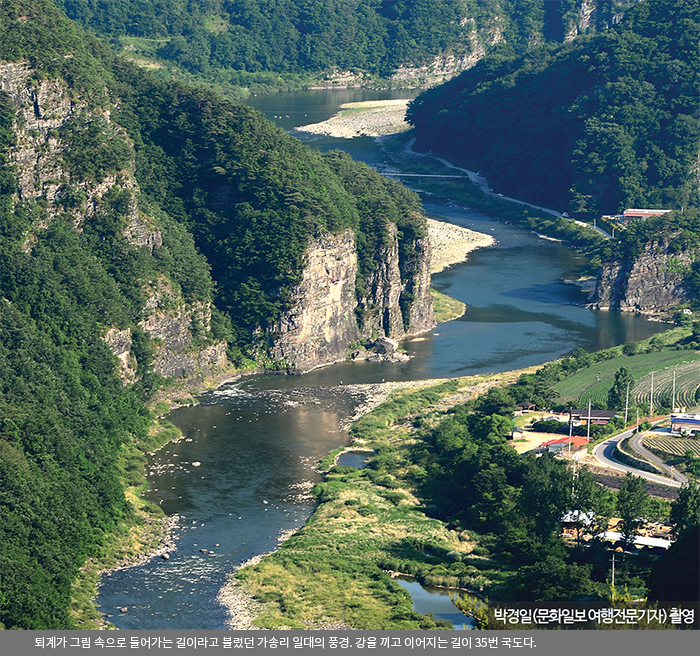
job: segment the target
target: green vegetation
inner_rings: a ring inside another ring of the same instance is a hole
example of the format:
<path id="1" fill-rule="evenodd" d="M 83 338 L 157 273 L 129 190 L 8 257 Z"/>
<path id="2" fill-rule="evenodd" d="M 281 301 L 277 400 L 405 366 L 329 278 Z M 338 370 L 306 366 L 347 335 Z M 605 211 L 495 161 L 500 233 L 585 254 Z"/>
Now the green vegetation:
<path id="1" fill-rule="evenodd" d="M 700 240 L 698 236 L 700 229 L 700 211 L 697 207 L 686 207 L 685 211 L 675 211 L 662 216 L 630 223 L 617 240 L 606 243 L 596 255 L 595 264 L 615 261 L 629 263 L 634 261 L 645 252 L 653 251 L 667 258 L 664 266 L 682 277 L 691 307 L 697 308 L 700 295 Z M 690 317 L 681 315 L 677 319 L 678 323 L 690 322 Z M 696 334 L 693 341 L 698 342 L 700 334 Z"/>
<path id="2" fill-rule="evenodd" d="M 662 350 L 630 356 L 619 355 L 592 363 L 553 387 L 561 403 L 573 402 L 583 408 L 590 401 L 597 407 L 608 407 L 610 399 L 609 394 L 613 386 L 615 376 L 621 367 L 628 369 L 634 377 L 636 382 L 630 386 L 629 407 L 650 402 L 651 382 L 651 373 L 654 372 L 654 405 L 670 407 L 673 387 L 673 371 L 676 370 L 676 404 L 691 407 L 696 405 L 695 393 L 700 385 L 697 375 L 700 364 L 700 354 L 685 350 L 677 351 L 667 347 Z M 620 399 L 610 407 L 619 409 L 624 408 L 626 392 L 626 382 Z"/>
<path id="3" fill-rule="evenodd" d="M 459 0 L 344 0 L 338 3 L 327 0 L 210 0 L 195 2 L 164 2 L 160 0 L 53 0 L 70 17 L 106 39 L 129 56 L 162 67 L 157 71 L 165 77 L 176 74 L 183 79 L 204 81 L 222 91 L 240 95 L 298 88 L 303 84 L 323 82 L 323 72 L 335 70 L 363 72 L 364 78 L 389 77 L 401 64 L 426 64 L 446 51 L 461 55 L 473 50 L 469 35 L 475 28 L 479 39 L 488 47 L 490 39 L 483 34 L 496 20 L 504 33 L 509 50 L 522 52 L 532 43 L 548 40 L 561 41 L 578 20 L 579 0 L 555 4 L 521 0 L 506 4 L 493 0 L 466 3 Z M 599 31 L 612 24 L 613 16 L 634 3 L 629 0 L 615 0 L 596 7 L 589 30 Z"/>
<path id="4" fill-rule="evenodd" d="M 417 146 L 424 151 L 431 150 L 473 170 L 483 170 L 493 187 L 504 193 L 591 219 L 604 213 L 611 214 L 625 207 L 652 207 L 681 208 L 698 204 L 697 182 L 693 172 L 700 146 L 699 99 L 697 92 L 699 63 L 695 39 L 700 21 L 700 5 L 697 0 L 660 0 L 642 3 L 627 11 L 621 23 L 600 35 L 575 40 L 559 47 L 545 45 L 517 57 L 495 53 L 455 79 L 418 97 L 410 106 L 407 119 L 416 126 Z"/>
<path id="5" fill-rule="evenodd" d="M 492 195 L 487 195 L 465 175 L 462 179 L 451 180 L 425 177 L 417 179 L 411 186 L 463 204 L 484 214 L 495 217 L 501 221 L 508 221 L 539 233 L 559 239 L 576 248 L 590 257 L 599 257 L 596 261 L 600 265 L 600 250 L 605 244 L 605 238 L 590 226 L 543 212 L 534 208 L 510 202 Z M 402 172 L 432 174 L 454 174 L 454 170 L 450 169 L 434 159 L 418 159 L 403 152 L 406 140 L 415 132 L 396 138 L 390 138 L 383 141 L 383 146 L 387 155 L 400 164 Z"/>
<path id="6" fill-rule="evenodd" d="M 657 435 L 649 435 L 644 437 L 644 445 L 651 450 L 660 451 L 669 454 L 680 455 L 685 456 L 690 451 L 696 456 L 700 456 L 700 440 L 688 438 L 676 438 L 664 437 Z"/>
<path id="7" fill-rule="evenodd" d="M 492 578 L 500 578 L 491 561 L 474 551 L 474 543 L 466 533 L 461 535 L 447 529 L 441 521 L 429 518 L 412 494 L 406 476 L 406 448 L 413 441 L 411 425 L 398 426 L 417 414 L 428 422 L 434 406 L 443 398 L 484 380 L 480 378 L 453 380 L 440 385 L 411 392 L 400 392 L 354 424 L 353 434 L 363 448 L 377 451 L 370 468 L 363 470 L 332 465 L 333 453 L 323 459 L 321 466 L 330 467 L 326 481 L 313 490 L 321 504 L 307 524 L 278 550 L 258 564 L 239 571 L 235 576 L 245 582 L 245 589 L 265 604 L 256 624 L 268 628 L 312 628 L 338 622 L 359 628 L 428 629 L 451 627 L 411 611 L 411 597 L 388 575 L 388 570 L 399 571 L 432 585 L 482 585 Z"/>
<path id="8" fill-rule="evenodd" d="M 436 322 L 441 323 L 453 320 L 463 315 L 466 307 L 464 303 L 453 298 L 434 289 L 430 289 L 430 293 L 433 298 L 433 309 L 435 314 Z"/>
<path id="9" fill-rule="evenodd" d="M 586 468 L 575 475 L 566 462 L 549 456 L 519 456 L 506 441 L 516 400 L 542 376 L 542 384 L 549 375 L 545 368 L 521 375 L 515 384 L 492 388 L 480 396 L 474 394 L 487 381 L 484 377 L 451 381 L 436 387 L 397 395 L 355 423 L 350 431 L 363 447 L 376 452 L 365 470 L 332 466 L 325 481 L 314 489 L 320 505 L 306 526 L 260 563 L 237 572 L 236 577 L 244 582 L 244 590 L 265 604 L 255 623 L 264 628 L 312 628 L 335 622 L 361 628 L 434 628 L 430 617 L 421 622 L 410 610 L 406 593 L 390 580 L 389 572 L 408 573 L 424 584 L 467 588 L 488 595 L 490 607 L 499 602 L 589 599 L 609 600 L 610 594 L 622 605 L 639 596 L 676 602 L 677 590 L 663 583 L 663 572 L 676 565 L 673 557 L 680 557 L 688 571 L 697 570 L 697 553 L 684 546 L 658 558 L 641 552 L 616 563 L 616 590 L 609 588 L 610 555 L 604 544 L 595 538 L 585 547 L 581 540 L 584 532 L 605 530 L 612 515 L 622 517 L 621 531 L 629 542 L 641 526 L 640 518 L 659 519 L 671 516 L 684 543 L 691 539 L 700 518 L 696 489 L 690 486 L 672 506 L 649 498 L 641 480 L 629 475 L 618 494 L 599 487 Z M 561 517 L 569 510 L 595 514 L 592 530 L 578 523 L 576 542 L 562 540 Z M 500 628 L 490 612 L 478 612 L 477 616 L 486 628 Z M 697 590 L 685 582 L 679 599 L 692 599 Z M 463 604 L 469 613 L 481 604 L 472 599 Z M 465 404 L 454 405 L 456 396 L 473 397 Z"/>

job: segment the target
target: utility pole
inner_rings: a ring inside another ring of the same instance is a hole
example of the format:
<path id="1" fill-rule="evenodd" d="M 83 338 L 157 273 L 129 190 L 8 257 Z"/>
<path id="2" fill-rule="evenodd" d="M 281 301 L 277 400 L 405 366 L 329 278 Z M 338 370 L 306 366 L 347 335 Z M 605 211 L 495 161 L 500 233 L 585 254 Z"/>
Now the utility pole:
<path id="1" fill-rule="evenodd" d="M 612 557 L 612 584 L 613 596 L 615 593 L 615 552 L 613 552 Z"/>
<path id="2" fill-rule="evenodd" d="M 588 413 L 587 434 L 587 441 L 590 442 L 590 435 L 591 415 L 591 400 L 589 399 Z"/>
<path id="3" fill-rule="evenodd" d="M 570 461 L 571 459 L 571 451 L 572 431 L 572 427 L 573 423 L 571 413 L 570 411 L 569 430 L 569 434 L 568 455 Z"/>
<path id="4" fill-rule="evenodd" d="M 650 402 L 650 416 L 654 417 L 653 416 L 653 405 L 654 383 L 654 372 L 652 372 L 651 375 L 651 381 Z"/>
<path id="5" fill-rule="evenodd" d="M 676 375 L 675 368 L 674 366 L 673 373 L 673 381 L 672 402 L 672 412 L 676 412 L 675 408 L 676 404 L 675 399 L 675 391 Z"/>
<path id="6" fill-rule="evenodd" d="M 628 413 L 629 393 L 630 384 L 628 381 L 627 385 L 626 398 L 625 412 L 625 416 L 624 421 L 626 426 L 628 418 Z"/>

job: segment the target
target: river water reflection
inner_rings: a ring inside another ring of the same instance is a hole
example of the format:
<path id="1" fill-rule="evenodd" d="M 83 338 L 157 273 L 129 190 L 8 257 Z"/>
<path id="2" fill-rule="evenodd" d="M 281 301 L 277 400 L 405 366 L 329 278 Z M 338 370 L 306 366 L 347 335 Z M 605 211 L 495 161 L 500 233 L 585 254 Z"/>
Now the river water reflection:
<path id="1" fill-rule="evenodd" d="M 435 588 L 422 585 L 418 582 L 408 577 L 400 577 L 396 579 L 400 586 L 408 591 L 412 598 L 414 611 L 425 615 L 431 613 L 437 619 L 449 621 L 455 629 L 472 629 L 475 624 L 474 620 L 466 616 L 456 608 L 449 595 L 458 594 L 461 598 L 466 595 L 461 591 L 451 591 L 441 588 Z"/>
<path id="2" fill-rule="evenodd" d="M 204 396 L 200 405 L 175 411 L 170 416 L 186 438 L 161 450 L 152 458 L 149 497 L 167 513 L 181 516 L 174 534 L 178 545 L 168 561 L 159 559 L 103 577 L 98 598 L 101 609 L 121 629 L 224 629 L 227 614 L 216 598 L 228 572 L 251 557 L 274 549 L 281 533 L 299 528 L 314 510 L 309 488 L 321 478 L 312 467 L 327 451 L 347 443 L 346 424 L 365 394 L 353 384 L 455 376 L 501 371 L 538 364 L 560 356 L 578 346 L 593 350 L 650 336 L 666 326 L 619 313 L 596 312 L 574 305 L 582 299 L 578 288 L 562 281 L 579 276 L 584 262 L 564 246 L 449 203 L 424 198 L 426 211 L 434 217 L 494 235 L 498 245 L 471 254 L 469 261 L 434 276 L 434 287 L 468 304 L 466 315 L 404 345 L 412 358 L 408 363 L 346 363 L 320 369 L 300 377 L 250 376 Z M 285 129 L 332 116 L 339 103 L 378 97 L 377 92 L 319 92 L 252 99 Z M 320 148 L 343 147 L 355 156 L 373 163 L 381 162 L 381 152 L 372 139 L 336 140 L 324 138 L 315 142 Z"/>

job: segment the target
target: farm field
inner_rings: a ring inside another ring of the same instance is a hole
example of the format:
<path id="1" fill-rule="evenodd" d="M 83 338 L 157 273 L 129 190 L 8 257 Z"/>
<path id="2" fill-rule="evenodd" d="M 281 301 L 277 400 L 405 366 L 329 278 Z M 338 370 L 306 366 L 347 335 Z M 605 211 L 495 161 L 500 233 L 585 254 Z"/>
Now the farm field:
<path id="1" fill-rule="evenodd" d="M 693 452 L 696 457 L 700 457 L 700 440 L 688 438 L 677 438 L 654 435 L 646 435 L 643 440 L 643 444 L 648 448 L 654 449 L 678 456 L 684 456 L 688 450 Z"/>
<path id="2" fill-rule="evenodd" d="M 675 406 L 689 408 L 698 405 L 696 394 L 700 385 L 700 359 L 695 361 L 682 364 L 673 365 L 654 372 L 654 405 L 661 401 L 666 407 L 671 407 L 672 402 L 674 369 L 675 369 Z M 634 398 L 637 405 L 640 401 L 649 400 L 651 391 L 651 373 L 636 381 L 634 392 Z"/>
<path id="3" fill-rule="evenodd" d="M 596 363 L 554 386 L 559 395 L 559 402 L 573 401 L 583 406 L 589 402 L 596 403 L 605 403 L 608 392 L 613 385 L 615 373 L 623 366 L 631 370 L 636 382 L 634 389 L 630 391 L 630 405 L 650 401 L 651 383 L 651 373 L 654 372 L 654 406 L 661 404 L 671 406 L 674 367 L 676 372 L 676 405 L 688 407 L 697 405 L 695 394 L 700 386 L 700 353 L 692 351 L 665 350 L 657 352 L 630 356 L 622 356 L 605 361 Z"/>

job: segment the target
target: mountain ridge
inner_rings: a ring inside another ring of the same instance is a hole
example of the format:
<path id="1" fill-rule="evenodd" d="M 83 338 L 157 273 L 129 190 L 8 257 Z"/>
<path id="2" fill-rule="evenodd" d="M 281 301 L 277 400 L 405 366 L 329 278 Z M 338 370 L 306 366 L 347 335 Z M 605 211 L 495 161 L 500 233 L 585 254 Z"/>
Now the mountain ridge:
<path id="1" fill-rule="evenodd" d="M 297 371 L 334 361 L 350 344 L 334 337 L 335 325 L 325 326 L 335 349 L 313 362 L 297 359 L 299 348 L 275 362 L 276 322 L 297 312 L 296 292 L 319 238 L 346 234 L 347 248 L 355 254 L 356 268 L 341 273 L 354 281 L 344 313 L 359 334 L 399 336 L 434 325 L 424 274 L 430 253 L 421 247 L 426 231 L 417 196 L 339 153 L 321 157 L 265 120 L 261 114 L 203 90 L 157 79 L 122 59 L 67 19 L 47 0 L 1 0 L 0 5 L 0 567 L 0 624 L 12 629 L 65 629 L 77 626 L 69 611 L 73 584 L 83 563 L 104 553 L 116 531 L 139 523 L 122 487 L 143 484 L 142 452 L 152 450 L 159 440 L 154 414 L 147 409 L 163 382 L 189 384 L 191 391 L 234 373 L 231 362 L 248 367 L 253 356 L 258 366 Z M 392 254 L 390 278 L 382 276 L 383 257 Z"/>

